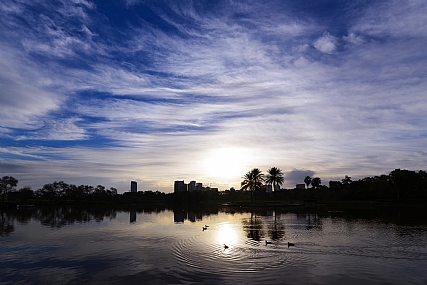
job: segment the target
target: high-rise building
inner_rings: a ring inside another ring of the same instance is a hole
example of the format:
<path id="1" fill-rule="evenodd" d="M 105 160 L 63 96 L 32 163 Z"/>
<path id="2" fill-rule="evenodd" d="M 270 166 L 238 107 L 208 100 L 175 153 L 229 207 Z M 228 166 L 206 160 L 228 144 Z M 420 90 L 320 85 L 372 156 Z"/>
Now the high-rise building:
<path id="1" fill-rule="evenodd" d="M 195 191 L 196 189 L 196 181 L 191 181 L 188 185 L 188 191 L 191 192 Z"/>
<path id="2" fill-rule="evenodd" d="M 135 181 L 131 181 L 131 191 L 132 193 L 136 193 L 137 191 L 137 182 Z"/>
<path id="3" fill-rule="evenodd" d="M 198 191 L 202 191 L 203 189 L 202 183 L 196 183 L 196 190 Z"/>
<path id="4" fill-rule="evenodd" d="M 177 192 L 186 192 L 187 190 L 187 184 L 184 183 L 184 180 L 180 181 L 175 181 L 174 184 L 174 190 L 175 194 Z"/>

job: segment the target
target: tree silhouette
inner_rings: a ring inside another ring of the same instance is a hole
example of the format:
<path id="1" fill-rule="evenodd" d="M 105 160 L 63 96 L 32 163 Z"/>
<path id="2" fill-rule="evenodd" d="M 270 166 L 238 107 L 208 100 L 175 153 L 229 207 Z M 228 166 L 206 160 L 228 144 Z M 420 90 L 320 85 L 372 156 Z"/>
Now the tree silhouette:
<path id="1" fill-rule="evenodd" d="M 279 185 L 280 186 L 285 181 L 283 176 L 283 172 L 279 168 L 275 167 L 271 167 L 267 172 L 268 172 L 265 182 L 271 184 L 274 192 L 274 198 L 276 201 L 276 196 L 275 185 Z"/>
<path id="2" fill-rule="evenodd" d="M 342 179 L 342 184 L 345 186 L 347 186 L 351 184 L 352 182 L 351 177 L 350 177 L 347 175 L 346 174 L 344 179 Z"/>
<path id="3" fill-rule="evenodd" d="M 253 169 L 245 174 L 242 178 L 244 179 L 241 183 L 241 190 L 246 190 L 251 191 L 251 199 L 253 202 L 253 194 L 254 194 L 256 190 L 258 190 L 262 188 L 262 183 L 264 180 L 263 175 L 260 169 L 256 168 L 253 168 Z"/>
<path id="4" fill-rule="evenodd" d="M 21 203 L 25 203 L 28 200 L 34 197 L 34 191 L 28 186 L 24 186 L 26 187 L 21 188 L 16 192 L 13 193 L 19 198 Z"/>
<path id="5" fill-rule="evenodd" d="M 12 191 L 17 185 L 18 184 L 18 180 L 15 178 L 11 176 L 4 176 L 4 177 L 0 179 L 0 193 L 2 196 L 2 201 L 4 204 L 5 196 L 6 196 L 8 192 Z"/>
<path id="6" fill-rule="evenodd" d="M 310 176 L 306 176 L 304 179 L 304 182 L 307 186 L 308 189 L 310 184 L 311 184 L 312 178 Z"/>
<path id="7" fill-rule="evenodd" d="M 319 188 L 321 183 L 321 179 L 318 177 L 316 177 L 311 180 L 311 184 L 313 188 L 317 189 Z"/>

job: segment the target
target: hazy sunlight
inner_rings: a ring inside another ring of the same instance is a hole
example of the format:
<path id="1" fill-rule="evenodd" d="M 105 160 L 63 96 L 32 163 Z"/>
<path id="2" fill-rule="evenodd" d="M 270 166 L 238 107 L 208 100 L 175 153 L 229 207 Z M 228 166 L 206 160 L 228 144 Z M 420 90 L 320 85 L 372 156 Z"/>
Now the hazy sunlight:
<path id="1" fill-rule="evenodd" d="M 216 149 L 211 151 L 208 155 L 203 161 L 203 167 L 206 172 L 205 174 L 213 177 L 217 177 L 225 179 L 240 177 L 247 171 L 245 165 L 249 164 L 249 156 L 244 150 L 237 148 L 224 148 L 220 149 Z"/>

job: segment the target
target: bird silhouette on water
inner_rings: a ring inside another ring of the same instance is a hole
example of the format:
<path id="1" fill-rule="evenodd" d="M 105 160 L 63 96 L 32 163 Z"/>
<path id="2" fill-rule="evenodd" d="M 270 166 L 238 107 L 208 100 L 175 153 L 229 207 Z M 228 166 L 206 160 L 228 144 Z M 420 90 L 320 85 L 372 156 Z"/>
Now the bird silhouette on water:
<path id="1" fill-rule="evenodd" d="M 271 244 L 273 243 L 271 242 L 266 240 L 265 243 L 266 245 Z"/>
<path id="2" fill-rule="evenodd" d="M 229 245 L 228 247 L 225 243 L 224 245 L 224 249 L 228 249 L 229 247 Z"/>
<path id="3" fill-rule="evenodd" d="M 294 245 L 296 244 L 288 242 L 288 248 L 292 246 L 296 246 Z"/>
<path id="4" fill-rule="evenodd" d="M 207 227 L 202 227 L 203 232 L 204 231 L 207 230 Z"/>

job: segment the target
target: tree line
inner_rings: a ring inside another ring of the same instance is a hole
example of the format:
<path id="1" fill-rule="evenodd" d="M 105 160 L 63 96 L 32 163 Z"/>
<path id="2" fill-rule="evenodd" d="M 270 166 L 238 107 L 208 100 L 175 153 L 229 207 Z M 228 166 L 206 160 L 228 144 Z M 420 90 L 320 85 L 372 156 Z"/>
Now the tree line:
<path id="1" fill-rule="evenodd" d="M 73 184 L 69 184 L 62 181 L 56 181 L 52 183 L 45 184 L 42 188 L 34 191 L 31 187 L 27 186 L 17 189 L 18 180 L 11 176 L 5 176 L 0 179 L 0 193 L 2 197 L 2 203 L 4 203 L 6 197 L 13 201 L 23 203 L 35 200 L 43 200 L 51 203 L 58 202 L 62 202 L 66 203 L 70 200 L 79 202 L 86 201 L 97 201 L 112 200 L 117 195 L 117 189 L 113 187 L 107 188 L 102 185 L 95 186 L 83 185 L 77 186 Z"/>
<path id="2" fill-rule="evenodd" d="M 345 176 L 341 181 L 330 181 L 328 189 L 331 191 L 340 193 L 339 198 L 343 200 L 379 200 L 384 199 L 407 200 L 427 200 L 427 173 L 421 169 L 417 172 L 408 170 L 395 169 L 387 175 L 383 175 L 371 177 L 367 177 L 354 181 L 349 176 Z"/>
<path id="3" fill-rule="evenodd" d="M 246 173 L 242 178 L 241 186 L 239 190 L 233 188 L 223 191 L 199 191 L 167 194 L 157 191 L 140 191 L 136 193 L 126 192 L 122 194 L 117 194 L 117 189 L 113 187 L 107 188 L 101 185 L 96 186 L 82 185 L 78 186 L 60 181 L 46 184 L 41 188 L 34 191 L 28 186 L 17 189 L 18 180 L 11 176 L 5 176 L 0 179 L 0 194 L 4 205 L 6 197 L 9 201 L 21 203 L 34 202 L 38 201 L 55 204 L 68 203 L 94 203 L 103 202 L 136 204 L 145 202 L 154 203 L 165 203 L 169 205 L 179 204 L 184 206 L 205 203 L 211 201 L 217 201 L 222 202 L 244 200 L 273 200 L 290 201 L 294 200 L 345 201 L 363 200 L 368 201 L 388 200 L 405 201 L 422 201 L 427 202 L 427 174 L 424 170 L 415 171 L 395 169 L 387 175 L 376 176 L 355 180 L 346 175 L 343 179 L 335 181 L 329 181 L 328 185 L 322 185 L 319 177 L 305 177 L 304 181 L 308 189 L 279 189 L 285 180 L 282 170 L 276 167 L 271 167 L 265 176 L 259 168 L 254 168 Z M 271 185 L 273 191 L 269 192 L 263 187 L 266 183 Z"/>
<path id="4" fill-rule="evenodd" d="M 256 198 L 256 192 L 259 196 L 263 196 L 263 182 L 272 185 L 274 190 L 273 195 L 276 200 L 278 195 L 280 200 L 297 200 L 310 199 L 338 201 L 351 200 L 414 200 L 427 201 L 427 173 L 422 170 L 416 171 L 396 169 L 392 171 L 387 175 L 368 177 L 353 181 L 347 174 L 342 180 L 336 181 L 329 181 L 329 185 L 322 185 L 321 178 L 306 176 L 303 181 L 307 185 L 307 189 L 282 189 L 275 191 L 275 185 L 281 185 L 284 181 L 283 173 L 278 167 L 271 167 L 265 176 L 260 169 L 254 168 L 245 174 L 242 178 L 240 191 L 251 191 L 251 199 Z"/>

